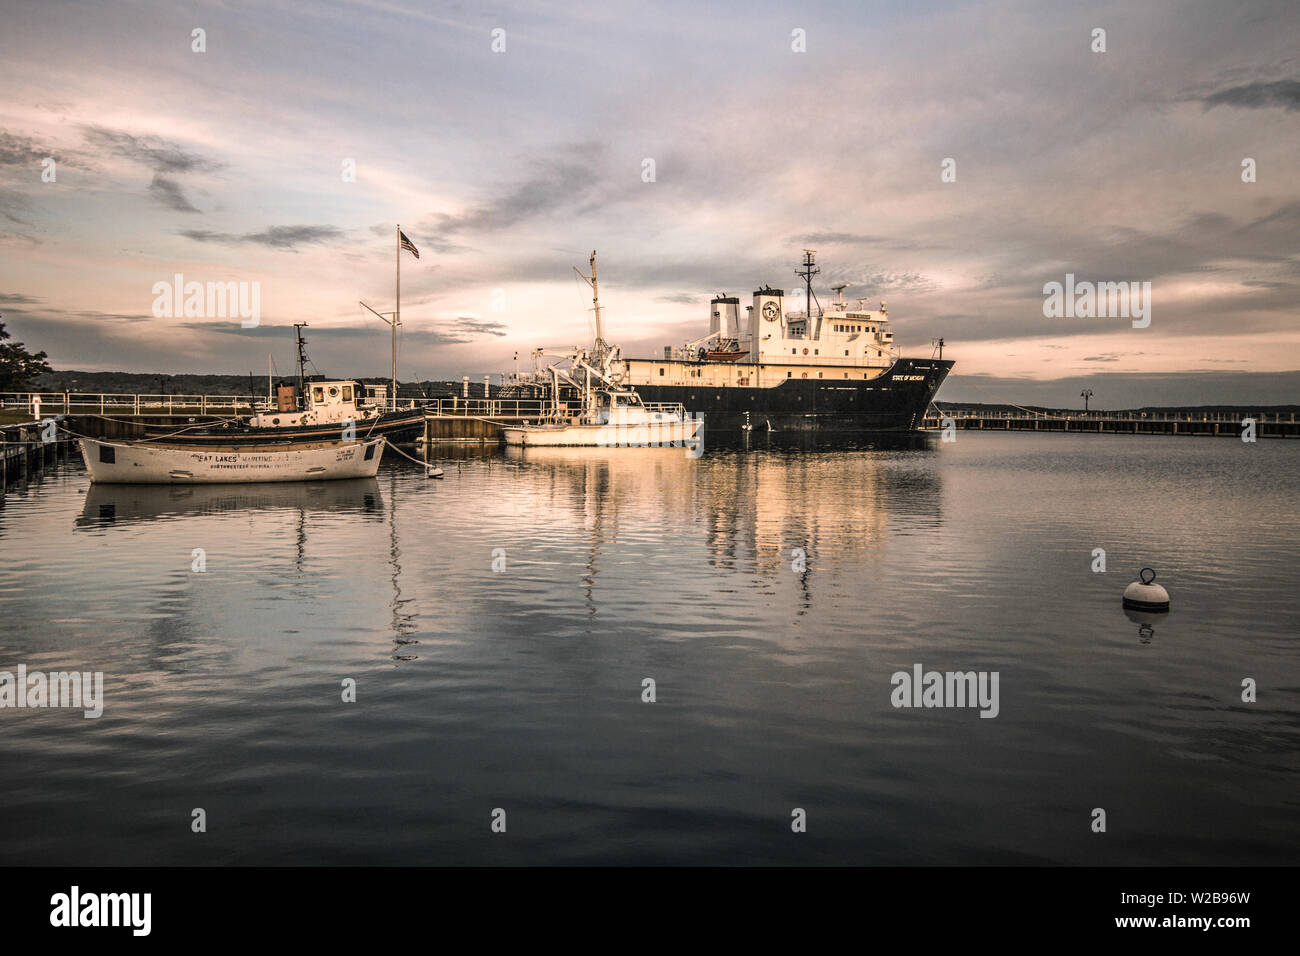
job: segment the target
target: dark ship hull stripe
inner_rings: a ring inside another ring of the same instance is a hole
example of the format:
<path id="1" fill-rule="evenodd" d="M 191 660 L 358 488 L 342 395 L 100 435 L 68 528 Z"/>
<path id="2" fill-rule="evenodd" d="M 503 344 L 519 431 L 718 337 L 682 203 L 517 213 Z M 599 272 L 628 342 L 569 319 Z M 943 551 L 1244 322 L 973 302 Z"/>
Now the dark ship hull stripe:
<path id="1" fill-rule="evenodd" d="M 774 387 L 667 385 L 635 385 L 635 389 L 645 402 L 680 402 L 690 413 L 703 413 L 706 429 L 732 430 L 745 428 L 799 431 L 918 431 L 928 407 L 955 362 L 950 360 L 900 359 L 885 374 L 870 380 L 834 379 L 790 379 Z M 827 374 L 842 373 L 842 367 L 827 367 Z"/>

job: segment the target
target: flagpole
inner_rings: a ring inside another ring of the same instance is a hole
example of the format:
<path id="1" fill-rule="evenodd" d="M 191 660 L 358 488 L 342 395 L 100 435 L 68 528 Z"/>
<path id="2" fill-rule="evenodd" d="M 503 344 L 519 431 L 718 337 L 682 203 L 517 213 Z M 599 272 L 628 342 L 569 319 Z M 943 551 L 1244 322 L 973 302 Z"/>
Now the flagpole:
<path id="1" fill-rule="evenodd" d="M 392 331 L 392 389 L 391 408 L 397 410 L 397 327 L 400 322 L 400 269 L 401 235 L 400 224 L 398 222 L 396 240 L 396 286 L 395 295 L 396 301 L 394 319 L 391 327 Z"/>

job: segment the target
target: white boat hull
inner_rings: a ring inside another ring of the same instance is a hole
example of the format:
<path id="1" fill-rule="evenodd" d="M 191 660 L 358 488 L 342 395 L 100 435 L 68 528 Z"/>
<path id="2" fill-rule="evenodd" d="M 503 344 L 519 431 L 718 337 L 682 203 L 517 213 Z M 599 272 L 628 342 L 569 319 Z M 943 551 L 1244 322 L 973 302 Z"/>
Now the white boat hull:
<path id="1" fill-rule="evenodd" d="M 681 447 L 695 442 L 701 423 L 698 419 L 686 419 L 615 425 L 588 424 L 507 426 L 503 430 L 506 444 L 514 446 L 587 447 L 643 447 L 662 446 Z"/>
<path id="2" fill-rule="evenodd" d="M 335 441 L 298 444 L 247 446 L 206 446 L 141 442 L 110 442 L 80 438 L 82 454 L 93 482 L 111 484 L 177 484 L 279 482 L 371 478 L 376 475 L 387 439 L 381 438 L 362 441 Z"/>

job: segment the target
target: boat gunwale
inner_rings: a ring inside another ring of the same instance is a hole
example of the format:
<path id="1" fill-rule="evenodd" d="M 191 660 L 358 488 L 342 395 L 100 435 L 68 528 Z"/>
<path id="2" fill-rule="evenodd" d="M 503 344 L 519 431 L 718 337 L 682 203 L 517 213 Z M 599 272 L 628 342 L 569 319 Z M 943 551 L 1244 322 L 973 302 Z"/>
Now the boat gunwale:
<path id="1" fill-rule="evenodd" d="M 184 452 L 229 453 L 264 453 L 286 451 L 309 451 L 337 447 L 365 446 L 389 440 L 383 435 L 372 438 L 348 440 L 312 441 L 285 441 L 276 443 L 256 444 L 247 443 L 230 445 L 222 445 L 207 443 L 193 443 L 165 442 L 148 439 L 136 441 L 111 441 L 87 437 L 81 440 L 113 447 L 130 449 L 153 448 Z"/>

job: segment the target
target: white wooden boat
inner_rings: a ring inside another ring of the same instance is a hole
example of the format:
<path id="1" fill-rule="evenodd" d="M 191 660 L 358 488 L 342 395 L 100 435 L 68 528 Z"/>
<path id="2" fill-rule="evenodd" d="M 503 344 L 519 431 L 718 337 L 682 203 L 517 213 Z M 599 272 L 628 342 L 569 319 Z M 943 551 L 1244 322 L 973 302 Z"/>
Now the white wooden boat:
<path id="1" fill-rule="evenodd" d="M 580 417 L 566 421 L 507 426 L 503 430 L 506 445 L 525 446 L 588 446 L 611 447 L 688 446 L 698 439 L 703 420 L 688 415 L 680 404 L 659 403 L 646 405 L 634 391 L 617 389 L 600 389 L 593 392 L 592 407 Z"/>
<path id="2" fill-rule="evenodd" d="M 78 440 L 93 483 L 161 484 L 284 482 L 375 477 L 387 440 L 382 437 L 367 440 L 345 441 L 326 441 L 256 445 L 241 444 L 221 446 L 155 442 L 112 442 L 85 438 Z"/>

